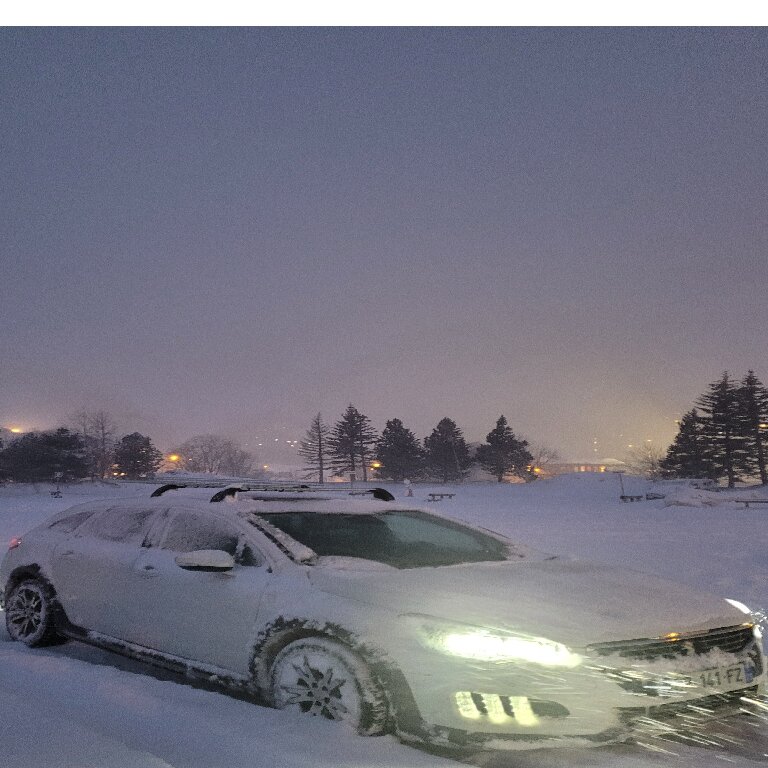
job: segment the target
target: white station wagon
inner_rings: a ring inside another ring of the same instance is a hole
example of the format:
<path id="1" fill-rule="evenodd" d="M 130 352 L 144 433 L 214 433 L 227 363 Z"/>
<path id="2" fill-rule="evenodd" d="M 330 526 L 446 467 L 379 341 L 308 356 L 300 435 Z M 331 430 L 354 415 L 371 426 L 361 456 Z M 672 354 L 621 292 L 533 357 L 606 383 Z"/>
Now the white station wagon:
<path id="1" fill-rule="evenodd" d="M 550 746 L 566 737 L 600 743 L 626 738 L 642 728 L 686 727 L 693 719 L 731 714 L 763 693 L 765 666 L 758 623 L 744 606 L 646 575 L 537 553 L 505 538 L 408 505 L 382 500 L 359 500 L 316 491 L 272 493 L 250 489 L 226 489 L 209 500 L 170 491 L 150 499 L 90 503 L 70 508 L 11 543 L 0 570 L 7 628 L 11 638 L 35 647 L 71 637 L 186 673 L 224 682 L 272 705 L 348 722 L 361 734 L 395 733 L 405 740 L 444 745 L 497 748 Z"/>

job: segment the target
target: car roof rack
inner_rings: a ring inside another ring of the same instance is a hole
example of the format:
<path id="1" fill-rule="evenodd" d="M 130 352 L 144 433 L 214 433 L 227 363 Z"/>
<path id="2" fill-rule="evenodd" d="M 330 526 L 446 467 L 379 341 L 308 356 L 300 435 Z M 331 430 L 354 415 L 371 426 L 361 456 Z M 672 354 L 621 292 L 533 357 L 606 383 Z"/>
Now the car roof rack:
<path id="1" fill-rule="evenodd" d="M 219 502 L 227 498 L 234 497 L 237 493 L 250 491 L 274 493 L 294 493 L 298 494 L 311 493 L 336 493 L 350 495 L 370 495 L 377 500 L 386 501 L 394 501 L 394 496 L 384 488 L 362 489 L 337 489 L 305 484 L 255 483 L 247 483 L 235 485 L 221 482 L 180 482 L 162 485 L 152 493 L 150 497 L 159 497 L 168 491 L 189 488 L 220 488 L 211 498 L 210 502 Z"/>

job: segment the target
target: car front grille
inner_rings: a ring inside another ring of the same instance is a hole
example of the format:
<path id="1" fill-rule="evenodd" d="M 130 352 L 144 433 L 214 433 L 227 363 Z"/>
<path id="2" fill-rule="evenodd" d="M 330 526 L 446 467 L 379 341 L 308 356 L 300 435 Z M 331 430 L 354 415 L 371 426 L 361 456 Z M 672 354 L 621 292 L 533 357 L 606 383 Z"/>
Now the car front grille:
<path id="1" fill-rule="evenodd" d="M 727 653 L 737 653 L 747 648 L 754 640 L 754 628 L 750 623 L 738 626 L 715 629 L 700 633 L 681 635 L 673 633 L 664 638 L 646 639 L 595 644 L 588 647 L 589 651 L 599 656 L 616 655 L 627 659 L 650 660 L 661 658 L 673 658 L 705 654 L 712 650 L 717 649 Z"/>

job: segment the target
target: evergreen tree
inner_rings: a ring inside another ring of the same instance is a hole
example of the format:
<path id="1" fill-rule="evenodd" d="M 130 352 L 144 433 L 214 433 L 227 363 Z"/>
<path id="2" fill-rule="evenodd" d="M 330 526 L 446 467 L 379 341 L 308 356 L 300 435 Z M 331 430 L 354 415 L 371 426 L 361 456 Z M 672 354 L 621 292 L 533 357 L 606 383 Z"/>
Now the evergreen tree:
<path id="1" fill-rule="evenodd" d="M 304 469 L 308 472 L 307 478 L 317 475 L 318 483 L 324 483 L 324 475 L 328 460 L 328 447 L 327 442 L 330 430 L 323 421 L 320 412 L 313 419 L 304 439 L 300 443 L 298 453 L 305 461 Z"/>
<path id="2" fill-rule="evenodd" d="M 768 473 L 765 468 L 768 457 L 768 389 L 761 383 L 751 369 L 737 390 L 738 417 L 740 426 L 739 433 L 745 444 L 747 473 L 759 475 L 762 485 L 768 484 Z"/>
<path id="3" fill-rule="evenodd" d="M 400 482 L 407 478 L 418 478 L 423 471 L 424 463 L 424 452 L 418 440 L 412 431 L 405 427 L 400 419 L 388 420 L 376 447 L 376 458 L 382 466 L 377 470 L 380 477 L 394 480 Z"/>
<path id="4" fill-rule="evenodd" d="M 351 403 L 336 425 L 328 439 L 328 445 L 330 460 L 334 475 L 339 476 L 361 472 L 363 481 L 368 480 L 368 463 L 377 440 L 377 436 L 367 416 L 360 413 Z"/>
<path id="5" fill-rule="evenodd" d="M 716 479 L 725 476 L 729 487 L 734 487 L 741 471 L 748 470 L 748 465 L 745 441 L 742 434 L 742 424 L 739 414 L 739 400 L 736 387 L 730 379 L 728 373 L 724 372 L 721 378 L 710 385 L 709 392 L 699 398 L 698 405 L 705 416 L 703 421 L 705 438 L 708 445 L 712 461 L 712 477 Z"/>
<path id="6" fill-rule="evenodd" d="M 88 476 L 88 467 L 85 455 L 85 447 L 80 437 L 64 427 L 51 431 L 26 434 L 9 444 L 0 454 L 0 464 L 5 475 L 18 482 L 40 482 L 49 481 L 59 478 L 65 481 Z"/>
<path id="7" fill-rule="evenodd" d="M 704 423 L 696 409 L 692 409 L 680 419 L 678 433 L 660 464 L 663 475 L 681 478 L 709 478 L 716 479 L 716 473 L 713 466 L 710 446 L 708 441 Z"/>
<path id="8" fill-rule="evenodd" d="M 115 466 L 117 471 L 124 474 L 129 479 L 153 478 L 158 470 L 162 461 L 162 454 L 152 443 L 150 438 L 135 432 L 122 437 L 115 450 L 114 459 Z"/>
<path id="9" fill-rule="evenodd" d="M 454 421 L 446 417 L 440 421 L 429 436 L 424 440 L 425 456 L 425 464 L 428 472 L 445 483 L 461 480 L 465 477 L 472 462 L 463 434 Z"/>
<path id="10" fill-rule="evenodd" d="M 476 457 L 483 469 L 495 476 L 498 482 L 502 482 L 505 475 L 512 473 L 522 478 L 534 479 L 530 469 L 533 457 L 527 449 L 528 443 L 524 440 L 518 440 L 509 426 L 505 417 L 501 415 L 497 421 L 495 427 L 486 437 L 486 443 L 479 446 Z"/>

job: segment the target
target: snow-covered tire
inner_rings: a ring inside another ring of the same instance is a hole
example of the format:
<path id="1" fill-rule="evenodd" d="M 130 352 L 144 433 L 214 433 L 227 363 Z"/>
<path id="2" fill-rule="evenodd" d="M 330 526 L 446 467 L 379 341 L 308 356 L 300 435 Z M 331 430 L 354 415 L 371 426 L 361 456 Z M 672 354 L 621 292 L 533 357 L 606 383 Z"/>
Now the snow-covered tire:
<path id="1" fill-rule="evenodd" d="M 363 660 L 344 644 L 322 637 L 307 637 L 289 643 L 276 656 L 269 673 L 269 694 L 272 706 L 281 709 L 291 707 L 308 714 L 345 722 L 362 735 L 379 735 L 386 732 L 388 721 L 388 704 L 382 689 Z"/>
<path id="2" fill-rule="evenodd" d="M 53 590 L 48 584 L 38 579 L 27 579 L 18 583 L 10 590 L 5 603 L 5 615 L 7 631 L 11 639 L 22 642 L 31 648 L 60 643 L 64 639 L 57 632 L 55 627 Z"/>

